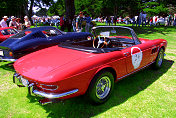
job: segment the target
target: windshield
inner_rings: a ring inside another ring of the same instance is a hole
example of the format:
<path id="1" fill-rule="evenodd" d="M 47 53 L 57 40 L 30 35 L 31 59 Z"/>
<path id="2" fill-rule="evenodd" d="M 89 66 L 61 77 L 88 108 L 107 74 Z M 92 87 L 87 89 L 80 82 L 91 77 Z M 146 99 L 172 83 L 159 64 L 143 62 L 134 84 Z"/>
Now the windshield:
<path id="1" fill-rule="evenodd" d="M 5 30 L 0 30 L 0 32 L 4 35 L 10 35 L 18 33 L 16 30 L 12 29 L 3 29 Z"/>
<path id="2" fill-rule="evenodd" d="M 134 32 L 131 28 L 118 26 L 98 26 L 100 27 L 96 27 L 92 28 L 92 34 L 94 34 L 94 37 L 88 38 L 87 39 L 87 40 L 84 39 L 76 41 L 64 42 L 63 43 L 58 46 L 61 46 L 67 48 L 83 51 L 85 51 L 93 53 L 105 53 L 120 50 L 130 47 L 131 47 L 140 43 L 138 40 L 138 39 Z"/>
<path id="3" fill-rule="evenodd" d="M 98 36 L 113 37 L 124 37 L 125 36 L 130 38 L 131 40 L 132 38 L 131 30 L 127 28 L 121 27 L 117 27 L 113 26 L 115 27 L 111 26 L 113 27 L 105 26 L 101 26 L 103 27 L 96 27 L 92 29 L 92 33 L 93 33 L 95 37 Z"/>
<path id="4" fill-rule="evenodd" d="M 31 33 L 32 33 L 32 31 L 24 30 L 26 31 L 22 31 L 18 33 L 17 34 L 12 36 L 11 38 L 10 36 L 10 39 L 15 38 L 21 38 Z"/>

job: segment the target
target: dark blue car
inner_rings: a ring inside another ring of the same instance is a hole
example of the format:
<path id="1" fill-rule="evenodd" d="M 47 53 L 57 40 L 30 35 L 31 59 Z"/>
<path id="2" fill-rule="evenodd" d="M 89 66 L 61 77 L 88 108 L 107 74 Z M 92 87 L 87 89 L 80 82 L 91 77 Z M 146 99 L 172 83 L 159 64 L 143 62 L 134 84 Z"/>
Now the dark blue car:
<path id="1" fill-rule="evenodd" d="M 44 26 L 46 27 L 40 27 L 28 29 L 24 30 L 25 31 L 20 32 L 4 41 L 5 42 L 0 43 L 0 60 L 8 61 L 12 61 L 12 62 L 21 57 L 32 52 L 45 48 L 59 44 L 60 42 L 71 41 L 78 41 L 83 39 L 87 39 L 89 40 L 92 36 L 92 34 L 87 32 L 64 32 L 54 27 L 48 26 Z"/>

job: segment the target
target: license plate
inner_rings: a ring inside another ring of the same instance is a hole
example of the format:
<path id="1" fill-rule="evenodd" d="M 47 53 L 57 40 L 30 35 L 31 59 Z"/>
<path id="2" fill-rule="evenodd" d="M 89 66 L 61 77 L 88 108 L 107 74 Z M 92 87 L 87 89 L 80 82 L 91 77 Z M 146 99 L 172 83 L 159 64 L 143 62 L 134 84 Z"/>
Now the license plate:
<path id="1" fill-rule="evenodd" d="M 28 80 L 27 80 L 23 78 L 21 78 L 21 81 L 23 85 L 27 87 L 29 83 Z"/>
<path id="2" fill-rule="evenodd" d="M 0 50 L 0 56 L 4 56 L 4 54 L 2 50 Z"/>

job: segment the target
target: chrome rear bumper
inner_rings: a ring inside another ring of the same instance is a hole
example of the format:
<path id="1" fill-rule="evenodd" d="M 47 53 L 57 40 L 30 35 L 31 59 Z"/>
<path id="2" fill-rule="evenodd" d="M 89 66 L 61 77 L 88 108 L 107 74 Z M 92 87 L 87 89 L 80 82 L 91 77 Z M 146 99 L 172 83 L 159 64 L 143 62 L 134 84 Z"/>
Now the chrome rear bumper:
<path id="1" fill-rule="evenodd" d="M 38 96 L 39 96 L 51 99 L 59 98 L 73 94 L 79 91 L 77 90 L 79 89 L 75 89 L 67 92 L 57 94 L 55 93 L 47 93 L 42 91 L 34 90 L 31 92 L 34 94 Z"/>
<path id="2" fill-rule="evenodd" d="M 15 62 L 17 59 L 5 59 L 1 57 L 0 56 L 0 60 L 3 61 Z"/>
<path id="3" fill-rule="evenodd" d="M 31 95 L 33 95 L 46 98 L 51 100 L 52 99 L 56 99 L 66 96 L 73 94 L 79 91 L 77 90 L 79 89 L 73 89 L 73 90 L 62 93 L 51 93 L 47 92 L 49 93 L 42 91 L 40 91 L 36 89 L 34 89 L 35 87 L 34 83 L 30 83 L 26 86 L 28 87 L 28 93 Z M 22 80 L 21 78 L 23 77 L 18 74 L 16 72 L 13 76 L 13 83 L 15 83 L 20 87 L 25 87 L 26 85 L 23 85 Z"/>

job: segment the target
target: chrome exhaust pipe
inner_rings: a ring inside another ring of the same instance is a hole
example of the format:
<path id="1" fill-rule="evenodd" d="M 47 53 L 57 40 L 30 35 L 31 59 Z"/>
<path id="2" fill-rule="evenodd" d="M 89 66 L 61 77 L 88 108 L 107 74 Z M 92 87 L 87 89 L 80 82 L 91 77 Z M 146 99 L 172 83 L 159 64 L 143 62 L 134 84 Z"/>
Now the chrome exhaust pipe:
<path id="1" fill-rule="evenodd" d="M 60 99 L 55 99 L 43 98 L 45 99 L 40 99 L 39 102 L 40 104 L 44 105 L 52 103 L 57 103 L 61 101 Z"/>

